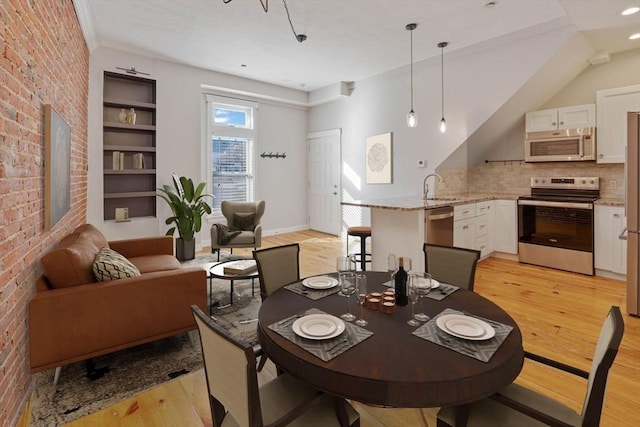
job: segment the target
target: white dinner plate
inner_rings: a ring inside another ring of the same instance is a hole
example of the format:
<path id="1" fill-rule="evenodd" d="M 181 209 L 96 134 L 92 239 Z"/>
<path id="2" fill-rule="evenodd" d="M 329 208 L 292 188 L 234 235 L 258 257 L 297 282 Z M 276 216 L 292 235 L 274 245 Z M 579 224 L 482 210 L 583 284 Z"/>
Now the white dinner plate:
<path id="1" fill-rule="evenodd" d="M 338 280 L 334 278 L 326 276 L 317 276 L 313 277 L 303 279 L 302 284 L 306 287 L 313 289 L 329 289 L 334 287 L 338 285 Z"/>
<path id="2" fill-rule="evenodd" d="M 440 285 L 440 284 L 437 280 L 433 279 L 431 279 L 431 289 L 435 289 L 439 287 Z M 422 281 L 419 281 L 418 284 L 418 288 L 422 287 Z"/>
<path id="3" fill-rule="evenodd" d="M 484 340 L 492 338 L 495 334 L 495 329 L 485 322 L 474 317 L 456 314 L 448 314 L 437 317 L 436 323 L 439 328 L 450 335 L 460 338 L 470 340 Z"/>
<path id="4" fill-rule="evenodd" d="M 342 320 L 334 316 L 326 314 L 311 314 L 298 319 L 293 323 L 292 328 L 295 334 L 304 338 L 316 340 L 321 340 L 333 338 L 341 334 L 345 329 L 345 325 Z"/>

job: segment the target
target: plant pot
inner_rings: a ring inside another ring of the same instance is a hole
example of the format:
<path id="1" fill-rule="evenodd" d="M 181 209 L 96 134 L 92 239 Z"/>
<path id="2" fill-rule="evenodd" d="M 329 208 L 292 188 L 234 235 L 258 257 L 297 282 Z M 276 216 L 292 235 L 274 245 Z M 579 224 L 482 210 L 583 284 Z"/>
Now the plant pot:
<path id="1" fill-rule="evenodd" d="M 176 238 L 176 258 L 181 261 L 191 260 L 195 258 L 195 243 L 196 243 L 195 239 L 189 240 L 185 240 L 181 238 Z"/>

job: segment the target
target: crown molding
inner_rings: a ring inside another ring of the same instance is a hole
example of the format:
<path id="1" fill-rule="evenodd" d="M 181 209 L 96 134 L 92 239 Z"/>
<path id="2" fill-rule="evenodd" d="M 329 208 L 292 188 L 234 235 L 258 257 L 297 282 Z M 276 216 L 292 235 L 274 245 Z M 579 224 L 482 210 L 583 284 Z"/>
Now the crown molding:
<path id="1" fill-rule="evenodd" d="M 96 29 L 95 11 L 90 0 L 73 0 L 73 3 L 76 14 L 88 48 L 90 53 L 99 46 L 99 36 Z"/>

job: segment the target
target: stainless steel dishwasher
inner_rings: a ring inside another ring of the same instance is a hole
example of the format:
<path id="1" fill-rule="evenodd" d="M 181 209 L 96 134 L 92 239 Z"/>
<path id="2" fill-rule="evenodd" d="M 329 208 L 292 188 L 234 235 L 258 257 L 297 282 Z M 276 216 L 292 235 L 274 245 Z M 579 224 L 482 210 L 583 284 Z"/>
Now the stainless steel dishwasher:
<path id="1" fill-rule="evenodd" d="M 425 210 L 425 243 L 436 244 L 446 246 L 453 246 L 453 234 L 454 210 L 453 206 L 445 206 Z"/>

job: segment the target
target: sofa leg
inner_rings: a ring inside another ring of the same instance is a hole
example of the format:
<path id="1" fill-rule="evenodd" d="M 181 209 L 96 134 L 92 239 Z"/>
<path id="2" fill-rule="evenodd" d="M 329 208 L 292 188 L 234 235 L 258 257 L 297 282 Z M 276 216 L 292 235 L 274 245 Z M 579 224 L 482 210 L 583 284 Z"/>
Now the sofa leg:
<path id="1" fill-rule="evenodd" d="M 187 332 L 188 337 L 191 344 L 194 349 L 197 345 L 197 341 L 196 336 L 197 332 L 194 330 L 192 330 Z"/>
<path id="2" fill-rule="evenodd" d="M 55 391 L 55 389 L 59 380 L 60 375 L 62 366 L 59 366 L 55 368 L 54 378 L 53 387 Z"/>

